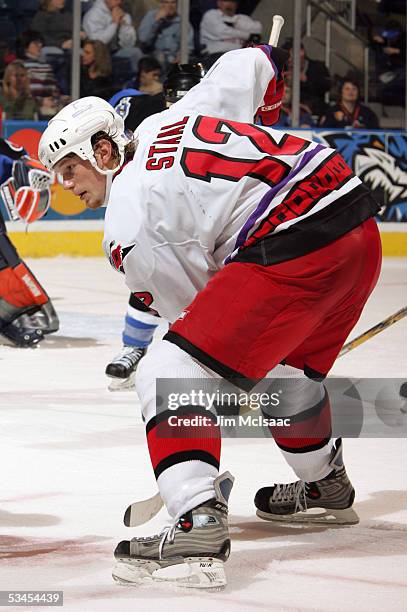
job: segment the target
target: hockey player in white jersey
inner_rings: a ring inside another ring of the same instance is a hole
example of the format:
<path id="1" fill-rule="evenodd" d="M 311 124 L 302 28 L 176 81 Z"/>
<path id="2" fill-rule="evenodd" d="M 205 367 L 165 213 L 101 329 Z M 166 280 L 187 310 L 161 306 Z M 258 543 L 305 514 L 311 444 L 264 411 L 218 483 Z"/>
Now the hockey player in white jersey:
<path id="1" fill-rule="evenodd" d="M 227 503 L 233 480 L 229 473 L 219 476 L 220 432 L 213 417 L 192 428 L 191 417 L 209 416 L 204 406 L 193 400 L 175 413 L 184 423 L 184 436 L 173 436 L 169 420 L 175 412 L 156 406 L 155 387 L 157 378 L 172 379 L 175 392 L 190 379 L 201 379 L 203 388 L 215 377 L 223 377 L 247 391 L 271 371 L 295 368 L 302 376 L 298 400 L 303 406 L 291 432 L 273 431 L 274 437 L 298 477 L 293 484 L 268 486 L 257 492 L 255 503 L 262 519 L 307 519 L 309 508 L 321 508 L 320 520 L 348 523 L 358 521 L 352 508 L 354 491 L 343 466 L 340 441 L 332 444 L 329 405 L 322 383 L 376 283 L 380 267 L 380 241 L 373 217 L 380 207 L 336 151 L 283 132 L 250 123 L 258 108 L 278 90 L 279 71 L 277 50 L 265 45 L 224 54 L 199 84 L 169 109 L 142 122 L 131 144 L 123 134 L 123 121 L 101 100 L 87 97 L 66 107 L 51 122 L 41 138 L 39 152 L 42 163 L 62 174 L 65 187 L 81 197 L 89 208 L 97 208 L 108 198 L 104 245 L 113 267 L 125 274 L 126 284 L 150 307 L 173 323 L 163 340 L 153 345 L 137 369 L 136 384 L 146 425 L 148 447 L 160 494 L 175 523 L 155 537 L 121 542 L 116 549 L 115 579 L 128 584 L 167 579 L 191 587 L 208 588 L 226 585 L 223 563 L 229 555 L 230 542 L 227 525 Z M 124 165 L 129 146 L 136 147 L 133 159 Z"/>

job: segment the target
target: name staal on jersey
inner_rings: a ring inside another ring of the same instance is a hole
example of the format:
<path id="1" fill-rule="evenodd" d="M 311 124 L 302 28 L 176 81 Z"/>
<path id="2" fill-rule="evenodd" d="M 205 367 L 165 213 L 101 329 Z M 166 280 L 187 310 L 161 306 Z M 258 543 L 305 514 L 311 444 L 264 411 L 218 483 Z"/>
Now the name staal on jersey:
<path id="1" fill-rule="evenodd" d="M 143 303 L 170 321 L 174 321 L 218 270 L 232 261 L 244 261 L 270 265 L 304 255 L 333 241 L 375 214 L 379 208 L 367 189 L 335 150 L 277 129 L 255 126 L 252 121 L 268 87 L 276 78 L 272 47 L 264 46 L 228 52 L 217 61 L 201 82 L 170 108 L 143 121 L 135 135 L 137 147 L 134 157 L 114 180 L 105 217 L 104 249 L 114 267 L 125 274 L 127 286 Z"/>

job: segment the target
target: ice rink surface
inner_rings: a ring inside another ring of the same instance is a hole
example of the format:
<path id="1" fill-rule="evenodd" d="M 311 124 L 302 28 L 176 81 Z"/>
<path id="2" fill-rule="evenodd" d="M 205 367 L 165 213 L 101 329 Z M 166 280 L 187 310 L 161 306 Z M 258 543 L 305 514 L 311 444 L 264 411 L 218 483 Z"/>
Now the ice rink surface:
<path id="1" fill-rule="evenodd" d="M 110 393 L 107 389 L 104 367 L 121 346 L 122 323 L 128 296 L 122 277 L 111 270 L 104 259 L 58 258 L 28 261 L 50 295 L 61 318 L 61 332 L 45 340 L 38 349 L 26 350 L 0 346 L 0 388 L 2 423 L 1 460 L 2 469 L 0 515 L 1 551 L 0 590 L 64 590 L 64 611 L 99 611 L 120 612 L 176 610 L 182 612 L 254 610 L 331 612 L 336 611 L 375 612 L 407 610 L 407 439 L 353 439 L 344 441 L 346 466 L 356 490 L 356 509 L 361 519 L 360 524 L 352 527 L 291 526 L 261 521 L 255 515 L 252 498 L 259 486 L 292 480 L 292 474 L 271 440 L 228 439 L 224 441 L 222 467 L 237 476 L 229 505 L 233 552 L 227 564 L 228 586 L 220 593 L 196 592 L 161 586 L 121 587 L 111 580 L 112 552 L 118 540 L 155 533 L 168 520 L 164 510 L 149 524 L 130 531 L 122 523 L 123 510 L 132 501 L 152 495 L 156 490 L 145 442 L 136 393 L 132 392 Z M 360 377 L 407 377 L 407 317 L 337 361 L 333 374 Z M 351 338 L 407 304 L 407 260 L 390 259 L 385 262 L 380 282 Z"/>

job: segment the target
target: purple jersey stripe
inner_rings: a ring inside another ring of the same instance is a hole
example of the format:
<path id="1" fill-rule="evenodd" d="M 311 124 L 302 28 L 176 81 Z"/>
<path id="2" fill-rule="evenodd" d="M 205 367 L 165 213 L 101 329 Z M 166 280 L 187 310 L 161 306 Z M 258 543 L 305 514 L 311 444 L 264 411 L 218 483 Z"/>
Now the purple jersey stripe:
<path id="1" fill-rule="evenodd" d="M 313 150 L 305 153 L 299 165 L 294 171 L 290 173 L 279 183 L 272 188 L 264 195 L 256 209 L 250 216 L 240 231 L 235 243 L 234 252 L 243 245 L 247 238 L 250 231 L 258 219 L 265 211 L 273 199 L 282 188 L 294 177 L 321 151 L 326 148 L 322 145 L 318 145 Z M 230 255 L 225 259 L 225 263 L 229 263 L 232 259 L 232 255 Z"/>
<path id="2" fill-rule="evenodd" d="M 277 78 L 278 74 L 278 71 L 276 66 L 271 56 L 271 54 L 272 46 L 268 45 L 261 45 L 260 48 L 265 54 L 268 58 L 270 62 L 272 65 L 274 73 L 274 77 Z"/>

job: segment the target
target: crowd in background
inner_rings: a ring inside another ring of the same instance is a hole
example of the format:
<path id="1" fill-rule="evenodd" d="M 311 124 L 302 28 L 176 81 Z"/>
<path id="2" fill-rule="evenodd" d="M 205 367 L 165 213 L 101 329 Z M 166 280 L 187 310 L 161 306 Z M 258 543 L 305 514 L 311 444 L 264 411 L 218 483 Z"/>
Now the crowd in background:
<path id="1" fill-rule="evenodd" d="M 171 66 L 180 60 L 181 22 L 176 0 L 151 0 L 149 9 L 135 22 L 135 0 L 82 0 L 80 96 L 96 95 L 108 100 L 118 90 L 129 87 L 149 96 L 161 95 L 163 80 Z M 33 0 L 24 3 L 26 10 L 25 20 L 20 23 L 23 28 L 4 42 L 2 48 L 3 74 L 0 104 L 4 119 L 47 119 L 55 114 L 69 101 L 72 40 L 72 0 Z M 339 78 L 330 74 L 323 61 L 308 57 L 305 47 L 301 44 L 300 85 L 300 127 L 322 126 L 327 127 L 378 128 L 379 121 L 375 113 L 361 102 L 360 75 L 348 74 Z M 260 0 L 191 0 L 191 6 L 188 42 L 190 62 L 201 61 L 207 69 L 224 52 L 260 42 L 269 34 L 263 31 L 262 23 L 250 16 Z M 405 81 L 405 35 L 400 19 L 381 19 L 383 25 L 371 24 L 369 35 L 375 60 L 378 100 L 386 104 L 403 105 Z M 291 56 L 292 40 L 286 39 L 282 46 L 291 53 L 285 76 L 286 88 L 280 120 L 280 126 L 291 127 L 292 60 Z"/>

